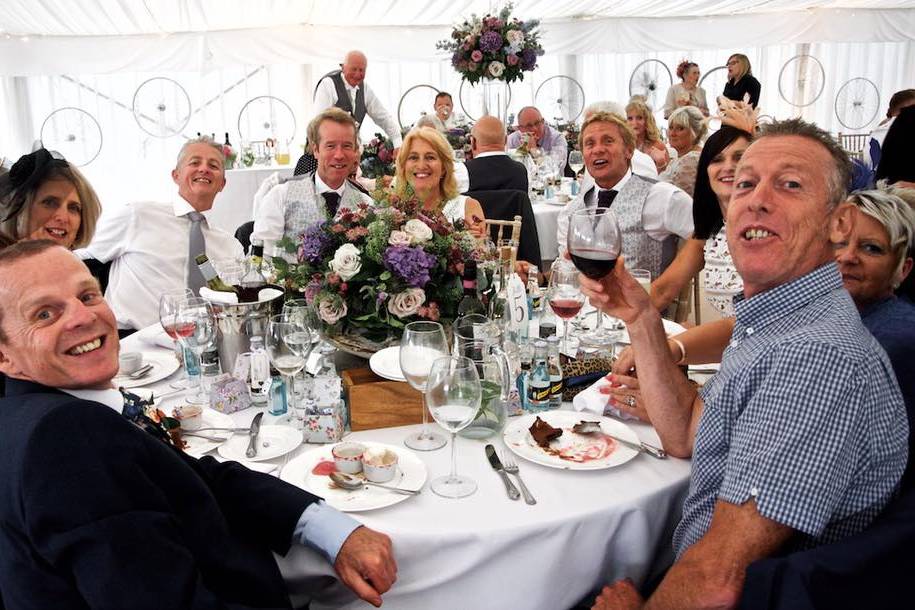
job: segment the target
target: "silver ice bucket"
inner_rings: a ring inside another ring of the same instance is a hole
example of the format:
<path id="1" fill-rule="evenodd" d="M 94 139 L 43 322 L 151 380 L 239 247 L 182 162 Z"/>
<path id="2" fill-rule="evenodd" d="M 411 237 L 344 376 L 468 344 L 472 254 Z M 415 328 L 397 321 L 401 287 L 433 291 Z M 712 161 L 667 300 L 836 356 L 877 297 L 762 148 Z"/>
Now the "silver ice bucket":
<path id="1" fill-rule="evenodd" d="M 236 304 L 212 303 L 217 321 L 217 348 L 222 372 L 232 372 L 237 356 L 242 353 L 250 351 L 250 337 L 257 335 L 264 337 L 270 316 L 282 313 L 284 300 L 283 287 L 275 285 L 268 286 L 280 290 L 280 294 L 271 299 L 257 302 Z"/>

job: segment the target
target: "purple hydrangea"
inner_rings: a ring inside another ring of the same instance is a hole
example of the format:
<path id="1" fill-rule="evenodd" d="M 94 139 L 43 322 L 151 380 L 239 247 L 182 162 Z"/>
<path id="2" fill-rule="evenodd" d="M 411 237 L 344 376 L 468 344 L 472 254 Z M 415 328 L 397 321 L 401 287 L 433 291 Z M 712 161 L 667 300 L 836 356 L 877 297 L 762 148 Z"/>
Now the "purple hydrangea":
<path id="1" fill-rule="evenodd" d="M 320 263 L 332 242 L 332 238 L 325 232 L 325 222 L 321 222 L 312 225 L 305 230 L 302 236 L 302 242 L 298 249 L 298 261 L 307 261 L 313 264 Z"/>
<path id="2" fill-rule="evenodd" d="M 387 269 L 398 274 L 409 286 L 421 288 L 430 280 L 429 272 L 437 263 L 435 256 L 427 253 L 420 247 L 392 246 L 386 249 L 383 257 Z"/>
<path id="3" fill-rule="evenodd" d="M 490 30 L 482 34 L 479 43 L 479 48 L 485 52 L 494 52 L 498 50 L 502 47 L 502 38 L 499 33 Z"/>
<path id="4" fill-rule="evenodd" d="M 521 56 L 521 64 L 523 70 L 532 70 L 536 64 L 537 58 L 537 54 L 535 50 L 531 48 L 527 48 L 522 51 Z"/>

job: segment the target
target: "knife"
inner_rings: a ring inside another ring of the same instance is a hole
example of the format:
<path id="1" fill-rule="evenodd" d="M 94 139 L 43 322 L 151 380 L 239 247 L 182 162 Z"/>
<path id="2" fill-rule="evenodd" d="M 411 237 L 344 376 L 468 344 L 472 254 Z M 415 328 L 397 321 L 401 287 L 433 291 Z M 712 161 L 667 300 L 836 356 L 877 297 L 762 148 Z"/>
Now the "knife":
<path id="1" fill-rule="evenodd" d="M 502 479 L 506 489 L 506 491 L 510 499 L 517 500 L 520 498 L 520 493 L 507 476 L 500 460 L 493 445 L 488 443 L 485 447 L 485 453 L 493 469 L 499 474 Z"/>
<path id="2" fill-rule="evenodd" d="M 264 413 L 260 411 L 254 418 L 251 424 L 248 432 L 249 436 L 249 444 L 245 453 L 246 457 L 251 458 L 257 456 L 257 450 L 256 443 L 259 431 L 261 419 L 263 418 Z"/>
<path id="3" fill-rule="evenodd" d="M 658 459 L 665 459 L 667 455 L 666 451 L 660 448 L 642 442 L 636 443 L 629 441 L 606 431 L 607 430 L 602 430 L 603 433 L 623 445 L 640 452 L 646 453 Z"/>

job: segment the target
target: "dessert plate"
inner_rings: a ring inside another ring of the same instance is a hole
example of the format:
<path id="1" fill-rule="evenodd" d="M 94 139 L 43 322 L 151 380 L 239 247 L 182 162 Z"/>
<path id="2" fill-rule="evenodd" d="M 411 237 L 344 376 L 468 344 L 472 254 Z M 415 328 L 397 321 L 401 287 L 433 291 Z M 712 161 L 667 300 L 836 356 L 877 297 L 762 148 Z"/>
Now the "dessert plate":
<path id="1" fill-rule="evenodd" d="M 256 442 L 257 448 L 257 455 L 253 457 L 246 457 L 246 452 L 249 442 L 249 435 L 241 433 L 234 434 L 227 442 L 220 445 L 218 449 L 220 456 L 230 460 L 242 462 L 247 461 L 258 462 L 279 457 L 297 448 L 303 441 L 302 432 L 289 426 L 279 425 L 261 425 Z"/>
<path id="2" fill-rule="evenodd" d="M 148 385 L 164 379 L 172 374 L 179 368 L 179 364 L 173 352 L 157 351 L 143 351 L 143 367 L 147 364 L 152 365 L 152 370 L 144 376 L 137 379 L 133 379 L 128 376 L 115 376 L 112 380 L 113 386 L 127 389 Z"/>

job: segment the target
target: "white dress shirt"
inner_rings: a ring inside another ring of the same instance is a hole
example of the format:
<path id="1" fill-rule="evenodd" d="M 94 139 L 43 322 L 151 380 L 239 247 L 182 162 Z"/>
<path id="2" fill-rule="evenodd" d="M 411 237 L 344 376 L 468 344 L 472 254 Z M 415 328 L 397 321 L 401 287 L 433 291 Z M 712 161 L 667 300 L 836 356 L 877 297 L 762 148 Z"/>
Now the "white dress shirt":
<path id="1" fill-rule="evenodd" d="M 684 239 L 691 237 L 694 231 L 692 212 L 692 198 L 686 193 L 672 184 L 657 181 L 652 186 L 642 211 L 642 227 L 649 237 L 657 241 L 662 241 L 672 234 Z M 591 208 L 596 205 L 597 193 L 598 189 L 592 179 L 590 184 L 583 184 L 581 193 L 560 211 L 557 221 L 557 237 L 560 258 L 566 253 L 568 224 L 571 214 L 584 207 Z M 619 182 L 610 188 L 619 192 L 633 174 L 630 169 Z"/>
<path id="2" fill-rule="evenodd" d="M 333 564 L 340 549 L 347 538 L 361 524 L 351 517 L 326 504 L 323 499 L 308 506 L 302 513 L 291 535 L 293 541 L 313 548 L 323 554 Z M 93 401 L 108 407 L 121 414 L 124 403 L 124 397 L 119 390 L 113 389 L 99 390 L 58 388 L 62 391 L 82 400 Z"/>
<path id="3" fill-rule="evenodd" d="M 93 240 L 86 248 L 77 251 L 78 256 L 112 263 L 105 297 L 116 315 L 119 328 L 143 328 L 158 322 L 158 303 L 162 293 L 187 287 L 187 277 L 190 221 L 187 215 L 195 209 L 181 197 L 176 196 L 172 203 L 154 202 L 137 202 L 106 209 L 99 220 Z M 241 245 L 232 235 L 211 226 L 204 220 L 200 225 L 206 244 L 206 254 L 212 260 L 241 257 L 244 253 Z"/>
<path id="4" fill-rule="evenodd" d="M 395 148 L 399 148 L 402 143 L 402 138 L 398 124 L 394 117 L 390 114 L 365 81 L 361 85 L 364 89 L 364 98 L 367 115 L 385 132 L 392 141 Z M 317 89 L 314 100 L 316 114 L 336 104 L 337 100 L 336 88 L 332 79 L 328 77 L 322 80 Z M 352 86 L 343 78 L 344 87 L 349 95 L 351 106 L 354 110 L 357 88 Z"/>

